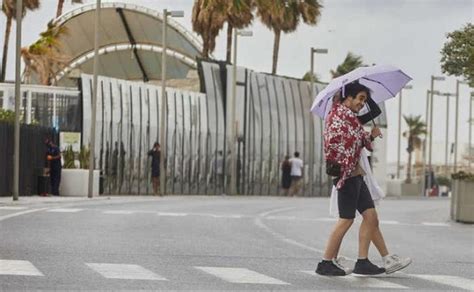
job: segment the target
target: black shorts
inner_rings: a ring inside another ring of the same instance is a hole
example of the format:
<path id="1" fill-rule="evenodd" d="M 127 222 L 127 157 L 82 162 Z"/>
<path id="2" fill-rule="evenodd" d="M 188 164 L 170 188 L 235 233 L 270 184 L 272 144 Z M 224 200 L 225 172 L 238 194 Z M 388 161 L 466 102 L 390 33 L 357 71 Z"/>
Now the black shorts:
<path id="1" fill-rule="evenodd" d="M 338 201 L 339 217 L 345 219 L 354 219 L 356 210 L 361 214 L 366 210 L 371 208 L 375 208 L 370 192 L 362 176 L 358 175 L 347 179 L 341 189 L 338 190 Z M 334 180 L 334 184 L 337 185 L 338 178 Z"/>

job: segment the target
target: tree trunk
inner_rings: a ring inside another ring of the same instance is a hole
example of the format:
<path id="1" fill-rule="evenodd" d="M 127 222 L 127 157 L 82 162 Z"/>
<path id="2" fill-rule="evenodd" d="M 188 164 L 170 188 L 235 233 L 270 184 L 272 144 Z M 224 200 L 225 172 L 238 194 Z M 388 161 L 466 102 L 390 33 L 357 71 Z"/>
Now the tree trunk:
<path id="1" fill-rule="evenodd" d="M 56 18 L 60 16 L 62 14 L 64 2 L 66 0 L 58 0 L 57 10 L 56 14 Z"/>
<path id="2" fill-rule="evenodd" d="M 6 25 L 5 30 L 4 45 L 3 50 L 2 63 L 0 77 L 0 82 L 4 82 L 6 73 L 7 61 L 8 50 L 9 40 L 11 29 L 12 21 L 12 17 L 7 17 Z"/>
<path id="3" fill-rule="evenodd" d="M 408 152 L 408 157 L 407 172 L 406 183 L 411 183 L 411 173 L 412 155 L 412 147 L 410 142 L 409 142 L 409 146 L 410 150 Z M 411 136 L 409 139 L 409 141 L 411 140 Z"/>
<path id="4" fill-rule="evenodd" d="M 231 62 L 232 42 L 232 40 L 233 26 L 229 23 L 228 22 L 227 31 L 227 46 L 226 61 L 229 65 Z"/>
<path id="5" fill-rule="evenodd" d="M 278 57 L 279 49 L 280 38 L 281 34 L 281 30 L 275 30 L 275 35 L 273 51 L 273 57 L 272 70 L 272 74 L 276 74 L 277 68 Z"/>

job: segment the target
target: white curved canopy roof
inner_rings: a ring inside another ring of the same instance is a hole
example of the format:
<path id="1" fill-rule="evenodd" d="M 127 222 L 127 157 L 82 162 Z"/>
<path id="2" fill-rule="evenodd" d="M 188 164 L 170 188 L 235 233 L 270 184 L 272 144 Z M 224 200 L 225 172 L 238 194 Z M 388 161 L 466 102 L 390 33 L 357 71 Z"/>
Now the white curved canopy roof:
<path id="1" fill-rule="evenodd" d="M 163 18 L 162 14 L 154 10 L 132 4 L 115 2 L 106 2 L 101 4 L 100 37 L 99 54 L 100 52 L 99 75 L 129 80 L 161 80 L 161 74 L 162 30 Z M 94 46 L 94 30 L 95 4 L 87 4 L 65 13 L 52 21 L 57 24 L 66 27 L 68 32 L 60 37 L 62 44 L 62 53 L 71 58 L 69 65 L 56 76 L 61 85 L 74 84 L 67 76 L 72 69 L 78 69 L 82 72 L 92 74 Z M 195 57 L 201 56 L 202 45 L 199 39 L 169 16 L 167 22 L 167 78 L 176 79 L 185 78 L 189 70 L 196 67 Z"/>

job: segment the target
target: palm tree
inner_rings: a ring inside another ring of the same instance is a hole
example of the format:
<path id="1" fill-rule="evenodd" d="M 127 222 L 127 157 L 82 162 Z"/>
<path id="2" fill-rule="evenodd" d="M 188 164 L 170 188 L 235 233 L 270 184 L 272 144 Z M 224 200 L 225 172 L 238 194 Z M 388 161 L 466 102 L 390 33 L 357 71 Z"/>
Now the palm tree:
<path id="1" fill-rule="evenodd" d="M 56 18 L 60 16 L 61 15 L 63 11 L 63 7 L 65 0 L 58 0 L 56 15 Z M 83 0 L 71 0 L 72 5 L 73 4 L 77 3 L 80 4 L 78 3 L 83 3 Z"/>
<path id="2" fill-rule="evenodd" d="M 349 52 L 346 57 L 342 64 L 339 65 L 336 69 L 337 70 L 331 70 L 332 77 L 335 78 L 350 72 L 355 69 L 359 67 L 365 66 L 363 63 L 362 57 L 356 55 L 351 52 Z"/>
<path id="3" fill-rule="evenodd" d="M 55 79 L 56 73 L 64 67 L 68 63 L 69 59 L 68 57 L 60 53 L 61 46 L 60 37 L 63 35 L 68 33 L 67 28 L 62 26 L 58 26 L 50 22 L 46 31 L 40 33 L 40 39 L 28 47 L 26 48 L 22 48 L 21 54 L 25 63 L 24 79 L 28 82 L 32 72 L 36 73 L 37 80 L 40 84 L 47 85 L 55 84 L 56 80 Z"/>
<path id="4" fill-rule="evenodd" d="M 234 0 L 232 1 L 227 1 L 227 6 L 226 10 L 227 16 L 227 46 L 226 59 L 227 63 L 231 63 L 232 39 L 233 28 L 240 29 L 247 27 L 251 24 L 253 19 L 253 15 L 252 11 L 254 7 L 254 0 Z"/>
<path id="5" fill-rule="evenodd" d="M 227 14 L 226 9 L 228 5 L 226 0 L 196 0 L 193 7 L 192 16 L 192 24 L 193 30 L 200 35 L 203 41 L 203 49 L 202 54 L 204 58 L 208 58 L 210 53 L 215 49 L 215 40 L 223 26 L 227 18 Z"/>
<path id="6" fill-rule="evenodd" d="M 407 137 L 408 141 L 408 145 L 407 149 L 408 155 L 408 159 L 407 172 L 406 183 L 411 183 L 411 171 L 412 157 L 412 153 L 416 148 L 420 148 L 422 144 L 422 140 L 421 140 L 420 136 L 427 133 L 426 124 L 422 121 L 420 115 L 414 116 L 403 116 L 403 117 L 408 126 L 408 130 L 403 133 L 403 137 Z"/>
<path id="7" fill-rule="evenodd" d="M 309 71 L 307 71 L 302 78 L 303 81 L 311 81 L 311 72 Z M 317 74 L 313 73 L 312 76 L 313 74 L 313 81 L 316 82 L 320 82 L 318 77 Z"/>
<path id="8" fill-rule="evenodd" d="M 7 63 L 8 50 L 9 40 L 11 30 L 12 20 L 16 18 L 16 0 L 3 0 L 2 5 L 2 10 L 6 16 L 6 20 L 4 41 L 1 70 L 0 75 L 0 82 L 5 82 L 5 75 Z M 23 9 L 22 14 L 25 15 L 27 10 L 34 10 L 39 8 L 40 4 L 40 0 L 23 0 Z"/>
<path id="9" fill-rule="evenodd" d="M 288 33 L 292 32 L 296 30 L 301 20 L 306 24 L 315 25 L 319 18 L 321 12 L 322 6 L 317 0 L 276 0 L 272 1 L 264 0 L 255 0 L 257 10 L 257 14 L 262 22 L 271 30 L 273 31 L 275 36 L 273 49 L 272 74 L 276 74 L 277 68 L 279 48 L 281 32 Z"/>

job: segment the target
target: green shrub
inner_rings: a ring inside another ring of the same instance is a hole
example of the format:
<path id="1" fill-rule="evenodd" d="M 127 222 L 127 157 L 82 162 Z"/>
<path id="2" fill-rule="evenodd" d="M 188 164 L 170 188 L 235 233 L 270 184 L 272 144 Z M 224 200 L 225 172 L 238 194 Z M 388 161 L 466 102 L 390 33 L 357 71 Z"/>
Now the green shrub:
<path id="1" fill-rule="evenodd" d="M 459 180 L 463 180 L 467 181 L 474 182 L 474 173 L 468 173 L 463 171 L 459 171 L 459 172 L 452 174 L 452 179 Z"/>
<path id="2" fill-rule="evenodd" d="M 443 185 L 446 186 L 451 187 L 451 179 L 449 177 L 443 176 L 438 176 L 436 179 L 439 185 Z"/>
<path id="3" fill-rule="evenodd" d="M 74 160 L 75 158 L 75 154 L 72 148 L 72 146 L 70 146 L 66 148 L 66 149 L 63 153 L 64 164 L 62 168 L 71 169 L 75 168 Z"/>
<path id="4" fill-rule="evenodd" d="M 89 169 L 89 159 L 90 151 L 88 147 L 82 146 L 81 147 L 78 158 L 79 160 L 81 169 Z"/>

